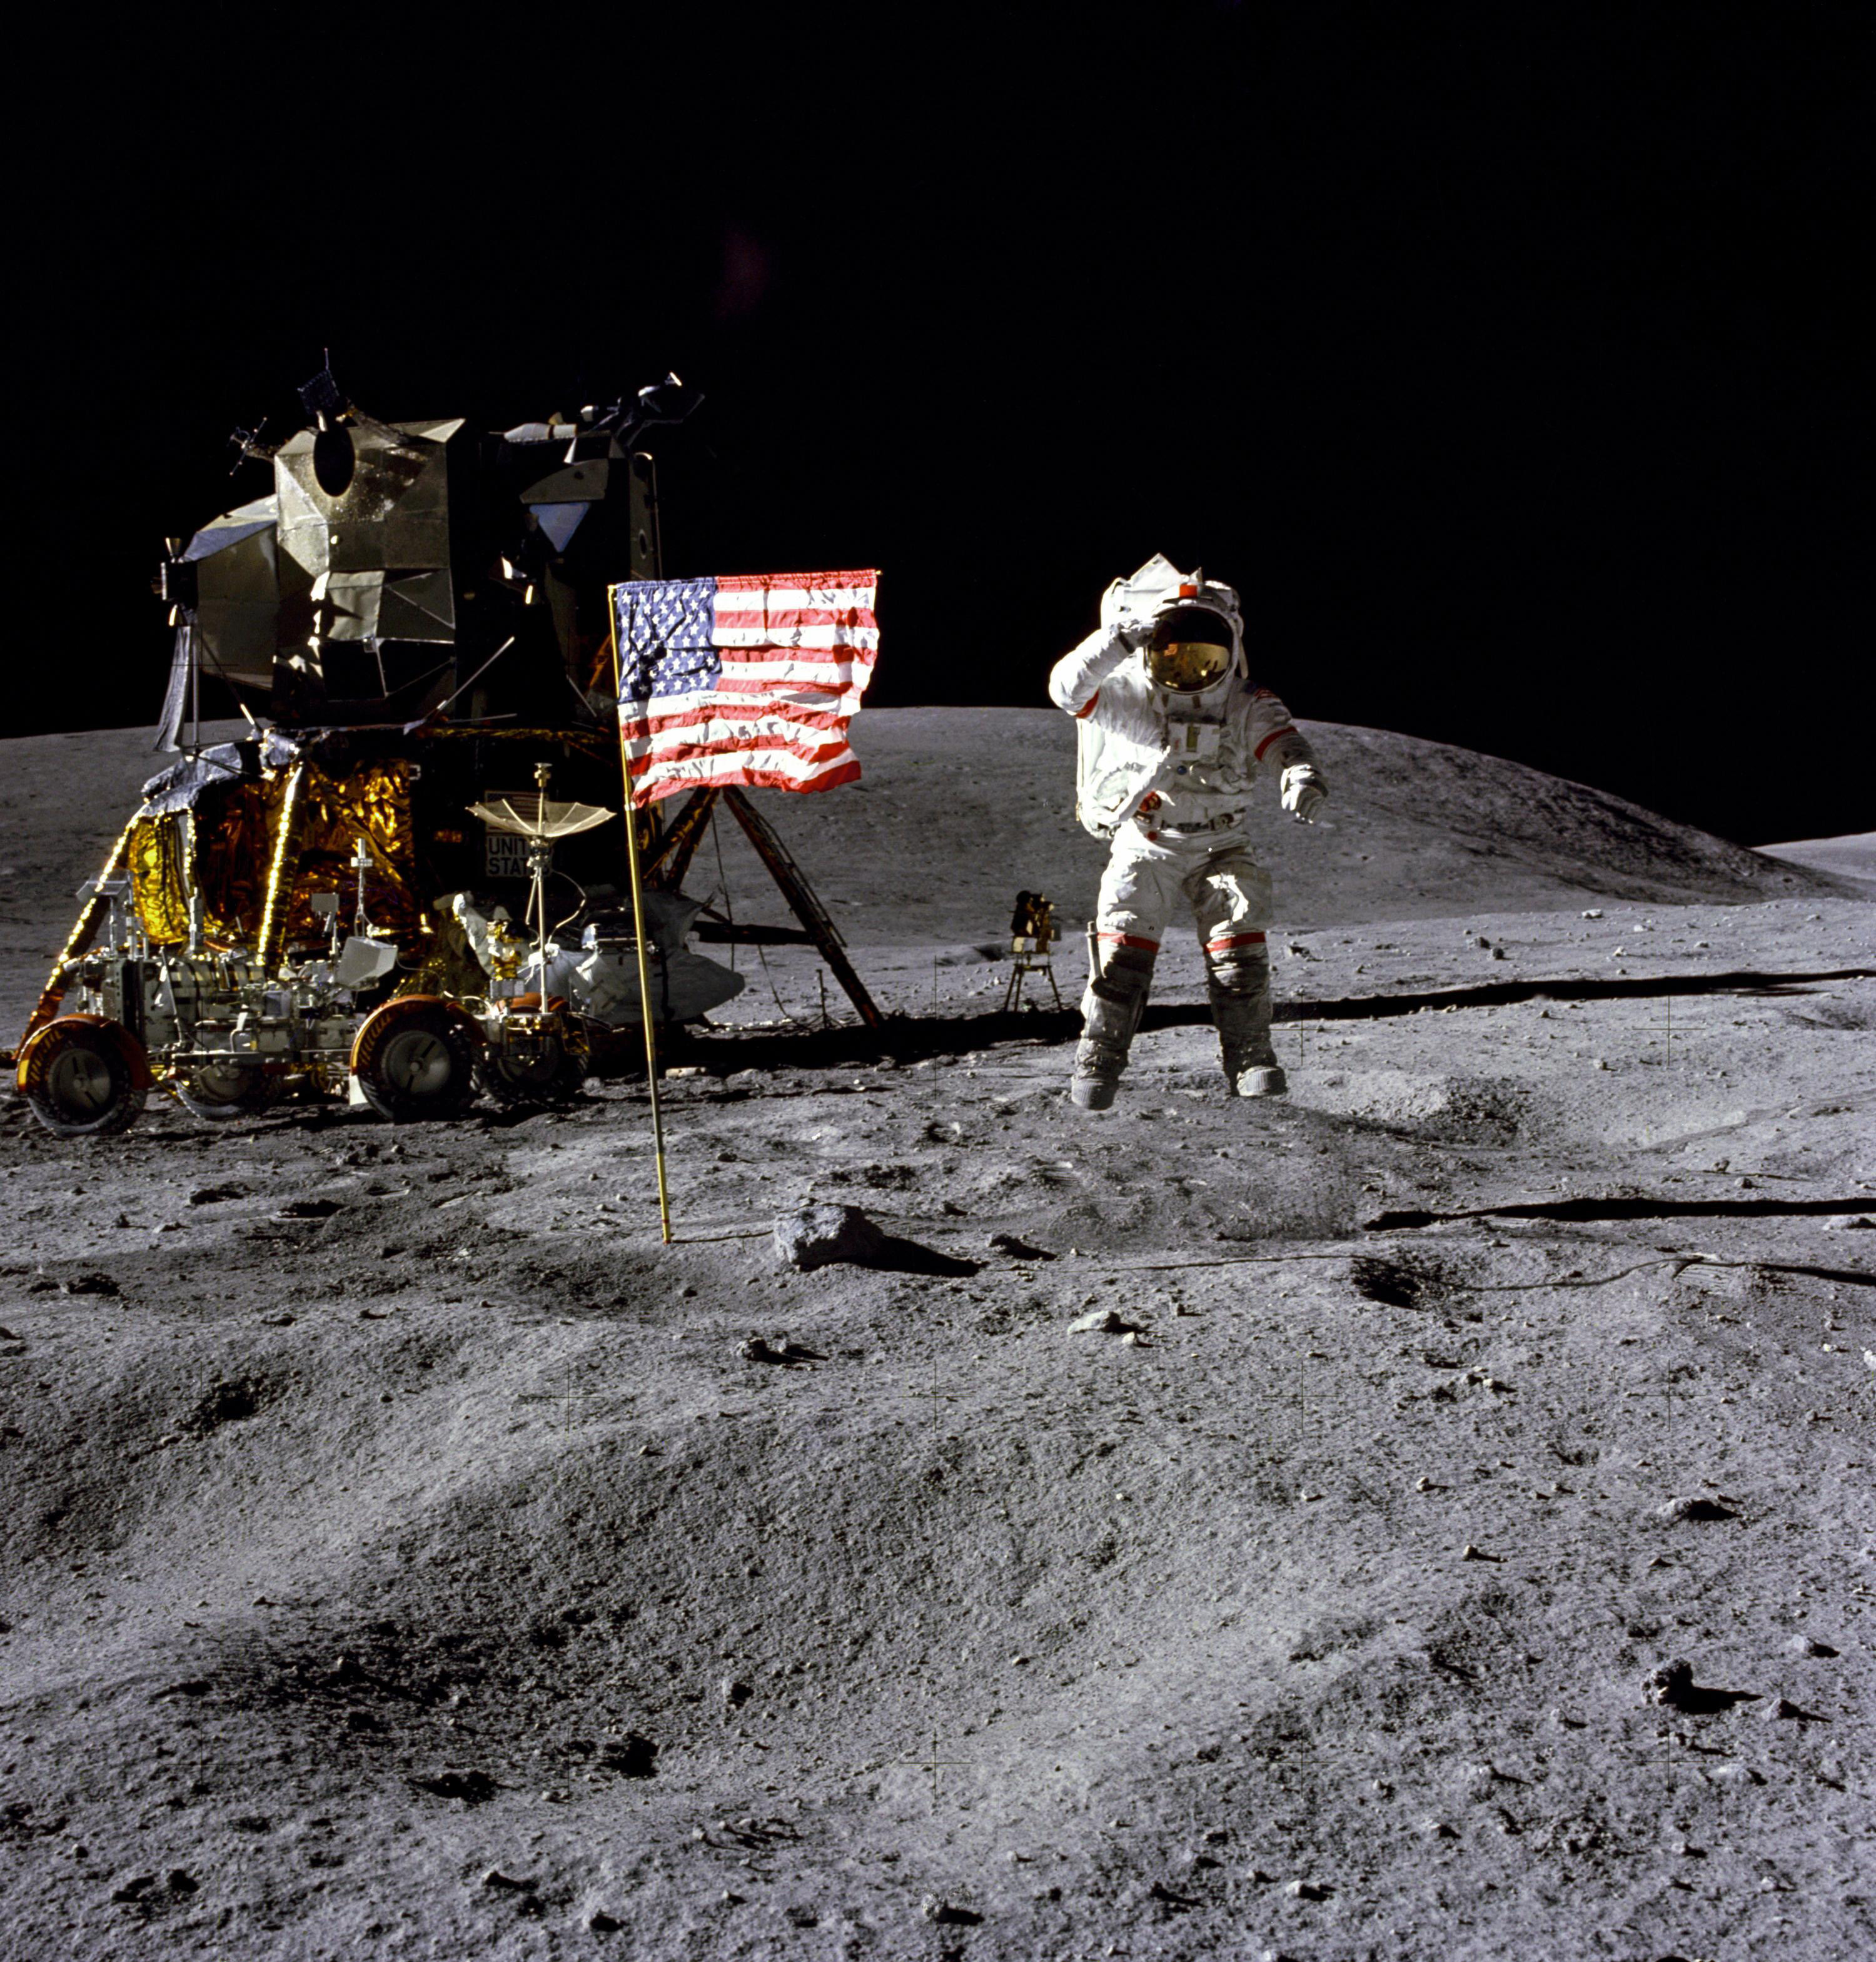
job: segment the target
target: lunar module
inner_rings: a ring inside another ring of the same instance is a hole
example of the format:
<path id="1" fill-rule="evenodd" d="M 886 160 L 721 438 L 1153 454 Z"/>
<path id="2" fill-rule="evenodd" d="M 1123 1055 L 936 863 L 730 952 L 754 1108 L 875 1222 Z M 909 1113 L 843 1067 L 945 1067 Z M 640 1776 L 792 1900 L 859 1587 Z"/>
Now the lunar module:
<path id="1" fill-rule="evenodd" d="M 177 759 L 152 778 L 106 864 L 81 891 L 82 909 L 16 1053 L 17 1082 L 41 1123 L 65 1136 L 121 1130 L 160 1085 L 205 1119 L 261 1110 L 289 1092 L 346 1098 L 393 1120 L 458 1115 L 480 1092 L 506 1104 L 562 1101 L 595 1069 L 643 1042 L 637 937 L 625 900 L 623 824 L 634 821 L 656 887 L 643 896 L 652 1019 L 678 1026 L 732 997 L 742 977 L 689 947 L 702 906 L 675 890 L 695 840 L 660 838 L 652 819 L 624 817 L 606 585 L 659 571 L 659 507 L 646 430 L 684 420 L 700 398 L 672 377 L 623 402 L 489 433 L 459 420 L 383 423 L 346 399 L 328 369 L 300 391 L 305 418 L 278 441 L 244 432 L 244 452 L 272 470 L 273 490 L 170 545 L 156 583 L 175 638 L 160 742 Z M 203 684 L 219 684 L 248 724 L 240 741 L 202 742 Z"/>

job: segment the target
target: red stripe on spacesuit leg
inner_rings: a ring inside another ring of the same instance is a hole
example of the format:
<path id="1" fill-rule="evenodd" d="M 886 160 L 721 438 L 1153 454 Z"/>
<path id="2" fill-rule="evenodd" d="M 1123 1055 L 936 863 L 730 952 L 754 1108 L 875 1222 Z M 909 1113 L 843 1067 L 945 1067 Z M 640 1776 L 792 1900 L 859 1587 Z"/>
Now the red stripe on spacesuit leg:
<path id="1" fill-rule="evenodd" d="M 1084 706 L 1074 712 L 1077 719 L 1084 719 L 1093 713 L 1098 702 L 1099 692 L 1099 689 Z"/>
<path id="2" fill-rule="evenodd" d="M 1097 931 L 1096 938 L 1132 947 L 1157 952 L 1160 944 L 1158 940 L 1125 933 L 1106 931 Z"/>
<path id="3" fill-rule="evenodd" d="M 1286 735 L 1294 735 L 1298 733 L 1291 724 L 1285 724 L 1268 733 L 1255 747 L 1254 757 L 1261 762 L 1266 749 L 1279 737 Z"/>
<path id="4" fill-rule="evenodd" d="M 1267 936 L 1262 930 L 1221 937 L 1208 941 L 1205 944 L 1207 951 L 1223 951 L 1242 944 L 1264 944 Z"/>

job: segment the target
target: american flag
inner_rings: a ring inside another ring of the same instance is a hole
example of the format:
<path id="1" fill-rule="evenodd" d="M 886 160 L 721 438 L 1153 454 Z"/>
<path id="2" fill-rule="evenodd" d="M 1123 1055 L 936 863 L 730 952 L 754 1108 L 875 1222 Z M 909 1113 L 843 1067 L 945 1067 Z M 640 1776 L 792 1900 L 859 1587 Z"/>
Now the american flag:
<path id="1" fill-rule="evenodd" d="M 861 769 L 847 741 L 847 724 L 859 708 L 876 657 L 878 631 L 874 609 L 879 574 L 873 570 L 626 582 L 611 589 L 619 661 L 621 736 L 635 806 L 703 786 L 745 785 L 816 792 L 858 778 Z"/>

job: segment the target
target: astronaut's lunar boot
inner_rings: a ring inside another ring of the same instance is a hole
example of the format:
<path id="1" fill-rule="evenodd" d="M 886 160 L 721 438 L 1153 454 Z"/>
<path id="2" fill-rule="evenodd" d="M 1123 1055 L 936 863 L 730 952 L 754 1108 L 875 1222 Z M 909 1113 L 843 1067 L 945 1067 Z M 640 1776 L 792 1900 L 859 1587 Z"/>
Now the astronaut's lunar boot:
<path id="1" fill-rule="evenodd" d="M 1243 1098 L 1287 1094 L 1287 1076 L 1278 1062 L 1272 1044 L 1270 971 L 1267 951 L 1260 938 L 1257 944 L 1207 950 L 1208 986 L 1213 1017 L 1219 1032 L 1223 1067 L 1233 1094 Z"/>
<path id="2" fill-rule="evenodd" d="M 1080 1004 L 1085 1023 L 1070 1087 L 1071 1100 L 1076 1107 L 1095 1112 L 1111 1107 L 1147 998 L 1157 949 L 1103 944 L 1101 971 L 1091 979 Z"/>

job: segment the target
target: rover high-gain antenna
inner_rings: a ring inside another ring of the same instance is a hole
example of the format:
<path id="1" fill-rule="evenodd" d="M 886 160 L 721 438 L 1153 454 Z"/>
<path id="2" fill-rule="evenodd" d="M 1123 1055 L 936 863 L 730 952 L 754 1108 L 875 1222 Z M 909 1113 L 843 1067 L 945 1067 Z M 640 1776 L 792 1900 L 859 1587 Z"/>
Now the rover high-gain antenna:
<path id="1" fill-rule="evenodd" d="M 552 771 L 547 763 L 535 765 L 536 791 L 508 793 L 469 807 L 490 829 L 523 836 L 528 842 L 528 863 L 532 884 L 528 909 L 535 922 L 541 994 L 545 1002 L 547 967 L 545 881 L 554 840 L 589 830 L 614 815 L 609 810 L 576 802 L 554 802 L 547 796 Z"/>

